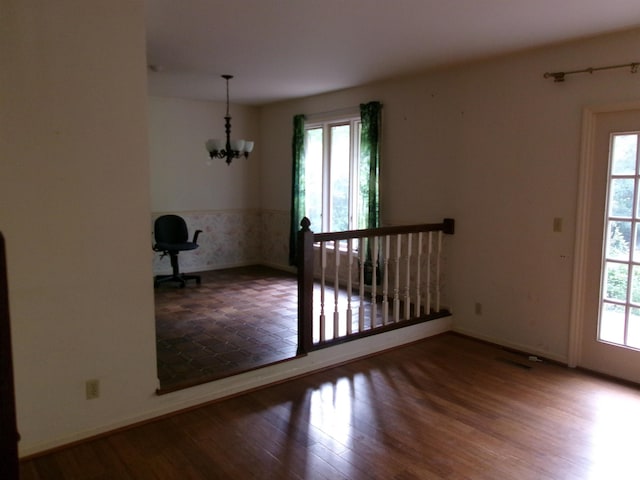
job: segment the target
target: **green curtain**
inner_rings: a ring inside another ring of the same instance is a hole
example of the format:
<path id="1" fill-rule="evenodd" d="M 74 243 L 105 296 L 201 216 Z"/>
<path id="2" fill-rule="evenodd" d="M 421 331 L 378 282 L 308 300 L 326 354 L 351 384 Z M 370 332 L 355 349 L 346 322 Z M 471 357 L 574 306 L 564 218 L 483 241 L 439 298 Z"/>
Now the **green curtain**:
<path id="1" fill-rule="evenodd" d="M 363 204 L 367 206 L 366 210 L 362 212 L 362 216 L 359 222 L 358 228 L 378 228 L 380 224 L 379 183 L 380 157 L 379 159 L 381 124 L 381 114 L 382 106 L 380 102 L 375 101 L 360 105 L 361 125 L 360 154 L 360 192 L 363 199 Z M 382 276 L 380 254 L 375 261 L 372 257 L 372 249 L 368 239 L 366 239 L 366 259 L 364 268 L 365 272 L 365 284 L 372 284 L 374 264 L 376 269 L 376 283 L 380 283 Z"/>
<path id="2" fill-rule="evenodd" d="M 293 129 L 292 152 L 293 163 L 292 174 L 291 211 L 290 226 L 289 259 L 289 265 L 296 265 L 297 261 L 297 246 L 298 232 L 300 228 L 300 222 L 305 214 L 305 187 L 304 154 L 305 134 L 304 125 L 305 115 L 296 115 L 293 119 Z"/>
<path id="3" fill-rule="evenodd" d="M 381 124 L 381 114 L 382 106 L 380 102 L 375 101 L 360 105 L 361 125 L 360 154 L 360 190 L 363 200 L 363 204 L 367 206 L 357 228 L 378 228 L 380 224 L 379 189 L 379 151 Z"/>

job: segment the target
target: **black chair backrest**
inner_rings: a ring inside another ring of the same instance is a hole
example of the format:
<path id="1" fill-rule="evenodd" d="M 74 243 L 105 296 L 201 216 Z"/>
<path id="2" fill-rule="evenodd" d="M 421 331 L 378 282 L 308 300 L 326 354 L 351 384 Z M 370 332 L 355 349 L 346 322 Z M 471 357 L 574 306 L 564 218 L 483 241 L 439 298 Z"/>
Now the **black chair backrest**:
<path id="1" fill-rule="evenodd" d="M 154 235 L 157 243 L 176 244 L 189 242 L 188 231 L 186 223 L 182 217 L 175 215 L 164 215 L 156 218 L 154 225 Z"/>

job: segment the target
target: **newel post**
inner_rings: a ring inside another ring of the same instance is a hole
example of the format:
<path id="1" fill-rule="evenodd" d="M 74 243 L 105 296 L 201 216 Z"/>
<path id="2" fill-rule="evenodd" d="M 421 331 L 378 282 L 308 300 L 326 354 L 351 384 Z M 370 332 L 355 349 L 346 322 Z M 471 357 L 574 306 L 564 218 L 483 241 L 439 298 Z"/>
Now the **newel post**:
<path id="1" fill-rule="evenodd" d="M 297 264 L 298 270 L 298 344 L 297 355 L 305 355 L 311 350 L 312 344 L 313 299 L 313 284 L 314 262 L 313 253 L 314 233 L 310 229 L 311 221 L 305 216 L 300 223 L 301 228 L 298 234 L 298 260 Z"/>
<path id="2" fill-rule="evenodd" d="M 455 220 L 451 218 L 445 218 L 443 221 L 443 232 L 446 234 L 453 235 L 455 232 Z"/>

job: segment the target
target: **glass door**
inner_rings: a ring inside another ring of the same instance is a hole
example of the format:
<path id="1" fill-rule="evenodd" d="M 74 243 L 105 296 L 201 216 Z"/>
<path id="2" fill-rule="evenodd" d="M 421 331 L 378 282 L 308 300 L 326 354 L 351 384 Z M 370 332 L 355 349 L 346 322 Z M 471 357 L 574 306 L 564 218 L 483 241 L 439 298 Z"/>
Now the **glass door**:
<path id="1" fill-rule="evenodd" d="M 596 113 L 591 166 L 589 176 L 587 246 L 585 294 L 578 365 L 591 370 L 640 383 L 640 145 L 640 110 L 628 110 L 620 112 Z"/>

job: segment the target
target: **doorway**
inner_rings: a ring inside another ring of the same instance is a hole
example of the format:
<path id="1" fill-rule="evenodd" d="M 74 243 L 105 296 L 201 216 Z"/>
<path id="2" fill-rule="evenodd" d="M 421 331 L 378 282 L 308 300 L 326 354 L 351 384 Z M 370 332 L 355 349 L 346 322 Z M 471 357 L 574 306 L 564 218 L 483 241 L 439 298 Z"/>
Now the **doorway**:
<path id="1" fill-rule="evenodd" d="M 620 378 L 640 383 L 640 344 L 634 340 L 634 330 L 640 327 L 640 205 L 638 191 L 640 187 L 639 141 L 640 137 L 640 104 L 585 111 L 584 136 L 576 250 L 576 267 L 574 271 L 574 298 L 571 339 L 570 364 Z"/>

